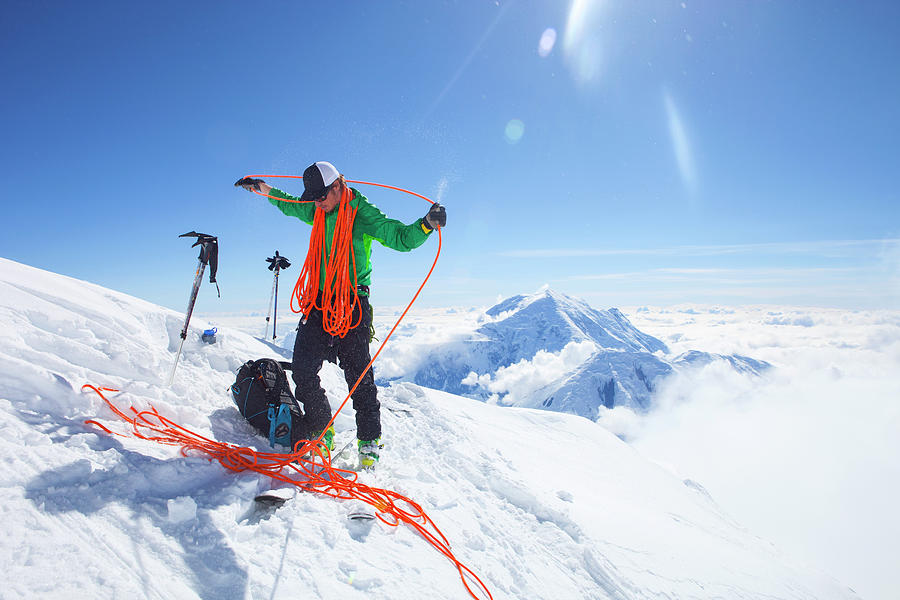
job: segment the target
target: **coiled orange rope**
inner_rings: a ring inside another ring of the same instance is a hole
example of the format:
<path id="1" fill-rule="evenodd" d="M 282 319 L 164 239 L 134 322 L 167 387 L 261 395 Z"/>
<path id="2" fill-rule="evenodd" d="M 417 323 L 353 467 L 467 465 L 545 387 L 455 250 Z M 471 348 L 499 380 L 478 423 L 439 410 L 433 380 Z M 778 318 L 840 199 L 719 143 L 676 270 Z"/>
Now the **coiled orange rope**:
<path id="1" fill-rule="evenodd" d="M 344 186 L 339 204 L 330 250 L 326 258 L 326 237 L 325 210 L 316 209 L 309 247 L 303 267 L 294 289 L 291 300 L 291 310 L 308 316 L 313 308 L 321 310 L 323 330 L 332 335 L 343 338 L 362 318 L 361 311 L 356 323 L 351 323 L 354 308 L 358 305 L 356 264 L 352 240 L 352 230 L 357 209 L 350 206 L 351 194 L 349 187 Z M 324 283 L 320 293 L 320 279 L 324 270 Z M 353 270 L 353 278 L 350 277 L 350 264 Z"/>
<path id="2" fill-rule="evenodd" d="M 362 317 L 361 312 L 356 322 L 351 324 L 353 311 L 359 302 L 357 294 L 358 276 L 352 240 L 352 229 L 357 209 L 350 207 L 351 191 L 345 186 L 338 207 L 338 212 L 330 250 L 326 257 L 326 239 L 325 212 L 321 209 L 316 210 L 305 262 L 294 288 L 291 299 L 291 311 L 308 316 L 314 307 L 323 313 L 323 329 L 330 334 L 339 337 L 344 337 L 348 331 L 358 325 Z M 434 202 L 423 195 L 401 188 L 384 184 L 354 180 L 344 180 L 348 183 L 376 186 L 410 194 L 433 204 Z M 252 178 L 279 178 L 302 179 L 302 176 L 294 175 L 257 174 L 244 176 Z M 253 192 L 259 195 L 287 203 L 302 203 L 315 202 L 280 198 L 259 192 Z M 324 270 L 324 284 L 319 295 L 322 270 Z M 349 264 L 353 269 L 353 276 L 351 280 Z"/>
<path id="3" fill-rule="evenodd" d="M 338 212 L 329 251 L 326 236 L 325 211 L 318 207 L 315 212 L 308 250 L 304 264 L 291 296 L 291 310 L 307 317 L 313 309 L 321 310 L 323 318 L 322 322 L 324 331 L 334 336 L 343 338 L 350 330 L 357 326 L 362 318 L 361 310 L 355 323 L 351 320 L 355 308 L 359 303 L 357 292 L 358 276 L 352 238 L 352 231 L 357 209 L 350 206 L 352 195 L 349 188 L 345 185 L 337 208 Z M 358 183 L 379 186 L 405 192 L 433 202 L 421 195 L 397 187 L 345 179 L 345 183 Z M 289 203 L 306 203 L 315 201 L 290 200 L 258 192 L 253 192 L 262 196 Z M 302 178 L 294 175 L 247 175 L 252 178 Z"/>
<path id="4" fill-rule="evenodd" d="M 119 408 L 103 392 L 118 392 L 111 388 L 100 388 L 87 384 L 82 387 L 98 394 L 116 415 L 131 425 L 131 436 L 167 445 L 180 446 L 182 456 L 203 455 L 219 462 L 224 468 L 237 472 L 250 470 L 307 491 L 319 493 L 336 499 L 362 501 L 376 509 L 376 518 L 390 526 L 398 526 L 401 522 L 414 530 L 454 564 L 466 589 L 473 598 L 480 599 L 475 590 L 492 600 L 492 595 L 480 578 L 469 568 L 456 558 L 447 539 L 418 503 L 394 491 L 369 486 L 359 482 L 357 472 L 333 467 L 322 443 L 317 440 L 298 441 L 291 453 L 259 452 L 247 447 L 241 447 L 209 439 L 178 424 L 162 415 L 152 405 L 146 410 L 139 411 L 132 406 L 130 415 Z M 109 429 L 93 419 L 84 422 L 97 426 L 108 434 L 126 437 Z"/>

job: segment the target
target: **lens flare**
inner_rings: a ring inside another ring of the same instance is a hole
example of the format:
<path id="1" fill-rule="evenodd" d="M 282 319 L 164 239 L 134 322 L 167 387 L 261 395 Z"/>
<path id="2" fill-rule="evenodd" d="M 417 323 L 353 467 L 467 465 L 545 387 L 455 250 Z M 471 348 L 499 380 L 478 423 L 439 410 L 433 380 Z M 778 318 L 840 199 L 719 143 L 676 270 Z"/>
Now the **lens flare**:
<path id="1" fill-rule="evenodd" d="M 696 185 L 696 173 L 691 145 L 684 123 L 676 105 L 668 90 L 663 90 L 663 100 L 668 120 L 671 139 L 676 160 L 681 176 L 688 190 L 693 191 Z"/>
<path id="2" fill-rule="evenodd" d="M 545 57 L 549 55 L 555 45 L 557 37 L 557 33 L 555 29 L 551 28 L 546 28 L 542 34 L 539 43 L 538 52 L 541 57 Z"/>
<path id="3" fill-rule="evenodd" d="M 524 135 L 525 125 L 520 119 L 512 119 L 506 124 L 505 131 L 505 137 L 508 143 L 513 144 L 517 144 Z"/>
<path id="4" fill-rule="evenodd" d="M 563 49 L 566 61 L 576 81 L 580 84 L 588 84 L 599 79 L 604 65 L 606 51 L 605 47 L 609 42 L 608 36 L 603 27 L 608 6 L 598 0 L 573 0 L 569 12 L 563 39 Z"/>

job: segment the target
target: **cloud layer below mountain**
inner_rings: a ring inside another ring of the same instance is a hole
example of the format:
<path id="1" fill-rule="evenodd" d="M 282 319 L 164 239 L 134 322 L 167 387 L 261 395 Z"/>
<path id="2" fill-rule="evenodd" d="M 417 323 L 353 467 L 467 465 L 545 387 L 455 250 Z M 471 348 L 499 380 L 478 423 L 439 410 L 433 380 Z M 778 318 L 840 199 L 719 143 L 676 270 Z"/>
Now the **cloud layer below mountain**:
<path id="1" fill-rule="evenodd" d="M 709 352 L 746 354 L 769 361 L 776 367 L 761 378 L 743 375 L 719 363 L 673 374 L 656 393 L 654 410 L 639 416 L 621 407 L 602 412 L 600 422 L 630 441 L 638 450 L 683 477 L 701 481 L 708 491 L 739 520 L 794 554 L 829 567 L 840 580 L 849 582 L 865 598 L 889 598 L 898 590 L 898 579 L 889 575 L 900 562 L 900 518 L 896 509 L 900 496 L 900 313 L 875 311 L 855 312 L 823 309 L 682 307 L 675 309 L 644 308 L 625 311 L 638 328 L 665 341 L 675 352 L 695 347 Z"/>

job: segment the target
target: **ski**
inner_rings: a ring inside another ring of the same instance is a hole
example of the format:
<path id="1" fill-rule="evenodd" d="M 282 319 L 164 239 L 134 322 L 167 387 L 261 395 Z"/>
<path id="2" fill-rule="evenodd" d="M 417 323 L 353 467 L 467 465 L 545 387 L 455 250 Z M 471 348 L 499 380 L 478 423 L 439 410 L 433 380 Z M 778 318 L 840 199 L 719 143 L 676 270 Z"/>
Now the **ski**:
<path id="1" fill-rule="evenodd" d="M 353 439 L 351 441 L 345 444 L 338 452 L 332 453 L 331 458 L 332 463 L 336 459 L 342 456 L 353 444 Z"/>
<path id="2" fill-rule="evenodd" d="M 278 509 L 300 492 L 307 491 L 306 487 L 302 484 L 298 486 L 290 486 L 273 489 L 263 492 L 254 497 L 254 504 L 259 512 L 270 512 Z M 331 453 L 331 461 L 334 466 L 341 469 L 355 471 L 368 478 L 373 476 L 371 469 L 364 469 L 358 463 L 348 464 L 344 456 L 356 440 L 351 440 L 339 449 Z M 353 521 L 372 521 L 376 519 L 376 512 L 374 508 L 362 501 L 352 500 L 346 514 L 347 519 Z M 338 459 L 341 459 L 341 465 L 337 464 Z"/>
<path id="3" fill-rule="evenodd" d="M 295 496 L 298 488 L 294 487 L 286 487 L 284 488 L 272 489 L 257 495 L 254 499 L 255 504 L 262 508 L 271 508 L 276 509 L 284 505 L 287 501 Z"/>
<path id="4" fill-rule="evenodd" d="M 280 488 L 264 492 L 254 497 L 254 502 L 256 507 L 261 510 L 276 510 L 284 505 L 285 503 L 296 495 L 297 491 L 303 491 L 302 488 Z M 365 503 L 356 501 L 346 514 L 347 519 L 354 521 L 370 521 L 376 518 L 374 509 Z"/>

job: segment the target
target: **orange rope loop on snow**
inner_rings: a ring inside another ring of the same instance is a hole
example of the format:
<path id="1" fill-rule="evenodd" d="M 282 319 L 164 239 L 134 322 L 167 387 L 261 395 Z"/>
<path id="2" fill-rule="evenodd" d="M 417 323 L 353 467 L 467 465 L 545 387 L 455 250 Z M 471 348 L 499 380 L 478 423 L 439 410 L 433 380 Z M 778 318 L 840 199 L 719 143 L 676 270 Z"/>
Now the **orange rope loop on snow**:
<path id="1" fill-rule="evenodd" d="M 340 500 L 359 500 L 375 508 L 377 518 L 386 525 L 398 526 L 401 522 L 414 530 L 454 564 L 468 593 L 477 600 L 479 596 L 492 600 L 493 596 L 479 577 L 468 567 L 456 558 L 447 539 L 418 503 L 394 491 L 368 486 L 360 482 L 356 472 L 334 467 L 322 441 L 323 434 L 333 423 L 416 300 L 435 269 L 441 251 L 442 237 L 438 228 L 438 246 L 434 261 L 425 277 L 406 307 L 323 431 L 317 439 L 297 441 L 291 453 L 262 452 L 209 439 L 181 426 L 160 414 L 154 407 L 139 411 L 132 406 L 130 415 L 116 406 L 103 392 L 118 392 L 114 389 L 83 385 L 82 390 L 89 389 L 97 393 L 118 417 L 132 425 L 131 436 L 167 445 L 180 446 L 182 456 L 201 454 L 219 462 L 227 469 L 237 472 L 250 470 L 304 490 L 318 493 Z M 320 277 L 313 271 L 323 264 L 317 260 L 318 265 L 304 265 L 305 278 L 303 288 L 307 289 L 310 281 L 317 286 Z M 342 249 L 333 243 L 325 264 L 331 269 L 333 257 L 340 251 L 353 257 L 352 244 L 348 241 Z M 344 282 L 338 289 L 352 289 L 353 303 L 335 301 L 349 315 L 357 302 L 354 271 L 354 284 L 348 288 Z M 346 180 L 350 183 L 378 186 L 408 193 L 434 204 L 432 200 L 409 190 L 376 183 Z M 314 221 L 314 233 L 318 221 L 322 230 L 320 236 L 324 241 L 324 211 L 318 209 Z M 345 272 L 349 281 L 349 269 L 338 261 L 333 266 L 335 273 Z M 348 239 L 347 227 L 352 231 L 353 212 L 342 215 L 350 221 L 342 225 Z M 84 422 L 95 425 L 107 433 L 121 436 L 93 419 Z M 341 208 L 349 209 L 349 189 L 345 189 L 345 196 L 341 200 Z M 302 178 L 298 176 L 276 175 L 253 175 L 250 177 L 273 177 Z M 313 234 L 307 260 L 313 253 Z M 319 256 L 319 248 L 324 255 L 324 246 L 317 246 L 315 253 Z M 297 298 L 307 298 L 302 292 Z"/>
<path id="2" fill-rule="evenodd" d="M 369 486 L 359 481 L 356 471 L 337 468 L 331 465 L 330 457 L 319 440 L 298 440 L 291 453 L 262 452 L 210 439 L 176 423 L 161 414 L 151 405 L 147 410 L 138 410 L 131 405 L 129 414 L 121 409 L 103 393 L 118 391 L 110 388 L 100 388 L 87 384 L 81 388 L 94 391 L 118 417 L 131 425 L 131 435 L 140 439 L 180 447 L 182 456 L 206 455 L 211 460 L 216 460 L 226 469 L 237 472 L 248 470 L 297 487 L 301 490 L 319 493 L 335 499 L 362 501 L 376 509 L 376 517 L 388 526 L 397 526 L 402 523 L 415 531 L 454 564 L 468 593 L 474 598 L 493 598 L 483 581 L 468 567 L 455 557 L 448 540 L 419 504 L 395 491 Z M 96 425 L 108 434 L 127 437 L 123 434 L 115 432 L 94 420 L 88 420 L 84 423 Z"/>

